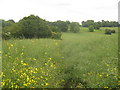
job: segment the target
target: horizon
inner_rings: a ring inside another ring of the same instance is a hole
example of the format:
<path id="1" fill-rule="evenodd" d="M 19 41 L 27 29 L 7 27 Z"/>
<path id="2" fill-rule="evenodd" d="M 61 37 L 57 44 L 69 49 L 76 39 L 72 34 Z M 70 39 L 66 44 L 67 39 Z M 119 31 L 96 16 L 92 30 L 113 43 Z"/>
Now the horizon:
<path id="1" fill-rule="evenodd" d="M 10 20 L 14 20 L 16 24 L 18 22 L 25 17 L 27 17 L 31 15 L 33 15 L 35 14 L 31 14 L 27 16 L 25 16 L 17 21 L 15 21 L 15 20 L 11 18 L 12 19 L 6 19 L 8 20 L 2 19 L 0 17 L 0 20 L 5 20 L 6 21 Z M 60 19 L 54 21 L 50 21 L 43 18 L 42 19 L 49 22 L 55 22 L 60 20 L 60 21 L 65 21 L 76 22 L 76 21 L 65 20 L 61 20 Z M 103 20 L 105 21 L 114 22 L 114 21 L 119 23 L 119 21 L 116 21 L 114 20 L 115 21 L 111 20 L 113 21 L 107 20 Z M 93 20 L 95 22 L 102 22 L 103 19 L 99 21 L 96 21 L 92 19 L 88 19 L 91 20 Z M 82 24 L 82 21 L 77 23 Z M 86 22 L 88 20 L 82 20 L 85 21 Z M 34 15 L 36 16 L 38 16 L 38 15 Z M 41 18 L 40 15 L 39 17 Z"/>

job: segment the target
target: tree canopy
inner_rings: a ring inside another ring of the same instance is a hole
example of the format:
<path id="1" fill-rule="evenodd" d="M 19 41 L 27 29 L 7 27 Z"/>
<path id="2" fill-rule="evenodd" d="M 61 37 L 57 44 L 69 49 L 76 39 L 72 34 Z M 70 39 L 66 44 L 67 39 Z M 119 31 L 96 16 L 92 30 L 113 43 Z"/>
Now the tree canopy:
<path id="1" fill-rule="evenodd" d="M 51 22 L 41 18 L 38 16 L 32 15 L 28 15 L 30 16 L 24 17 L 20 20 L 17 22 L 16 22 L 12 19 L 6 21 L 2 19 L 1 18 L 2 24 L 2 31 L 3 29 L 2 34 L 3 38 L 7 39 L 12 37 L 15 38 L 58 38 L 56 39 L 61 38 L 62 33 L 60 32 L 69 32 L 78 33 L 80 30 L 81 25 L 77 22 L 64 21 L 59 20 L 57 21 Z M 96 22 L 93 20 L 88 20 L 86 21 L 82 21 L 82 26 L 84 27 L 88 27 L 89 29 L 89 31 L 95 31 L 92 29 L 99 29 L 101 27 L 116 27 L 120 26 L 120 24 L 118 22 L 114 21 L 106 21 L 102 20 L 101 22 L 99 21 L 100 22 Z"/>

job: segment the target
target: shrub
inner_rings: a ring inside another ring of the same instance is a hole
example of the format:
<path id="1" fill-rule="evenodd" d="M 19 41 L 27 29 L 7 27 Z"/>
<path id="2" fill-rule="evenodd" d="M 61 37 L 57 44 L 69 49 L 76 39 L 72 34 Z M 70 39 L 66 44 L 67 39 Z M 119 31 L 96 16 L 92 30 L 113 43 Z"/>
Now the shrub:
<path id="1" fill-rule="evenodd" d="M 90 25 L 92 26 L 89 26 L 88 28 L 90 32 L 94 32 L 94 26 Z"/>
<path id="2" fill-rule="evenodd" d="M 60 32 L 52 32 L 52 34 L 51 38 L 54 39 L 61 39 L 62 33 Z"/>
<path id="3" fill-rule="evenodd" d="M 111 30 L 111 33 L 115 33 L 115 30 Z"/>
<path id="4" fill-rule="evenodd" d="M 9 32 L 4 33 L 6 32 L 2 32 L 2 39 L 5 39 L 6 40 L 11 38 L 11 33 Z"/>
<path id="5" fill-rule="evenodd" d="M 79 23 L 76 22 L 72 22 L 70 25 L 70 31 L 74 33 L 78 33 L 80 31 L 80 27 Z"/>
<path id="6" fill-rule="evenodd" d="M 105 34 L 111 35 L 111 30 L 109 29 L 105 29 Z"/>

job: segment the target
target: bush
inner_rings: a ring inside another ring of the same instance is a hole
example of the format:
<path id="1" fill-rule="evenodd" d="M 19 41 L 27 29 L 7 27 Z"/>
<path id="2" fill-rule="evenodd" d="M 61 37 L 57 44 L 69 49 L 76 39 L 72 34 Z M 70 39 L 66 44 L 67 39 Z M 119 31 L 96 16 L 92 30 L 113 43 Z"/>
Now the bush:
<path id="1" fill-rule="evenodd" d="M 109 29 L 105 29 L 105 34 L 111 35 L 111 30 Z"/>
<path id="2" fill-rule="evenodd" d="M 116 31 L 115 30 L 111 30 L 111 33 L 115 33 Z"/>
<path id="3" fill-rule="evenodd" d="M 72 22 L 70 25 L 70 31 L 74 33 L 78 33 L 80 31 L 80 27 L 79 23 L 76 22 Z"/>
<path id="4" fill-rule="evenodd" d="M 3 39 L 7 40 L 11 38 L 11 33 L 9 32 L 4 33 L 6 32 L 2 32 L 2 39 Z"/>
<path id="5" fill-rule="evenodd" d="M 58 32 L 52 32 L 52 37 L 50 38 L 55 39 L 61 39 L 62 33 Z"/>
<path id="6" fill-rule="evenodd" d="M 94 32 L 94 26 L 90 25 L 92 26 L 89 26 L 88 28 L 90 32 Z"/>

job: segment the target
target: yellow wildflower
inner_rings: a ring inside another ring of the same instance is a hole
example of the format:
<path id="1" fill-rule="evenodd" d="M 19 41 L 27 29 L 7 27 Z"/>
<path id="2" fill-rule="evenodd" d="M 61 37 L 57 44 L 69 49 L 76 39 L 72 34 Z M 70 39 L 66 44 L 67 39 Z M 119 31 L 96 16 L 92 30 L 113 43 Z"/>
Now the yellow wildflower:
<path id="1" fill-rule="evenodd" d="M 52 65 L 51 63 L 50 67 L 54 67 L 53 63 Z"/>
<path id="2" fill-rule="evenodd" d="M 11 44 L 9 45 L 12 47 L 15 45 Z"/>
<path id="3" fill-rule="evenodd" d="M 107 88 L 109 87 L 105 87 L 103 88 Z"/>
<path id="4" fill-rule="evenodd" d="M 105 75 L 108 76 L 108 74 Z"/>
<path id="5" fill-rule="evenodd" d="M 35 68 L 36 71 L 39 71 L 37 70 L 39 69 Z"/>
<path id="6" fill-rule="evenodd" d="M 27 84 L 22 84 L 25 86 L 27 86 Z"/>
<path id="7" fill-rule="evenodd" d="M 114 68 L 112 69 L 115 71 L 118 69 Z"/>
<path id="8" fill-rule="evenodd" d="M 23 63 L 22 59 L 21 62 L 22 63 Z"/>
<path id="9" fill-rule="evenodd" d="M 48 78 L 45 79 L 48 80 Z"/>
<path id="10" fill-rule="evenodd" d="M 21 54 L 22 55 L 24 55 L 23 51 Z"/>
<path id="11" fill-rule="evenodd" d="M 40 78 L 43 78 L 41 75 Z"/>
<path id="12" fill-rule="evenodd" d="M 5 82 L 1 82 L 2 84 L 3 87 L 5 84 Z"/>
<path id="13" fill-rule="evenodd" d="M 118 85 L 120 85 L 120 81 L 118 81 Z"/>
<path id="14" fill-rule="evenodd" d="M 22 64 L 25 66 L 28 64 L 24 63 Z"/>
<path id="15" fill-rule="evenodd" d="M 17 81 L 20 81 L 20 79 L 17 79 Z"/>
<path id="16" fill-rule="evenodd" d="M 46 86 L 50 84 L 46 83 L 45 83 Z"/>
<path id="17" fill-rule="evenodd" d="M 55 44 L 56 45 L 58 45 L 57 41 Z"/>
<path id="18" fill-rule="evenodd" d="M 38 60 L 35 58 L 33 58 L 33 60 Z"/>
<path id="19" fill-rule="evenodd" d="M 47 63 L 44 64 L 47 65 Z"/>
<path id="20" fill-rule="evenodd" d="M 50 60 L 53 58 L 48 58 Z"/>

